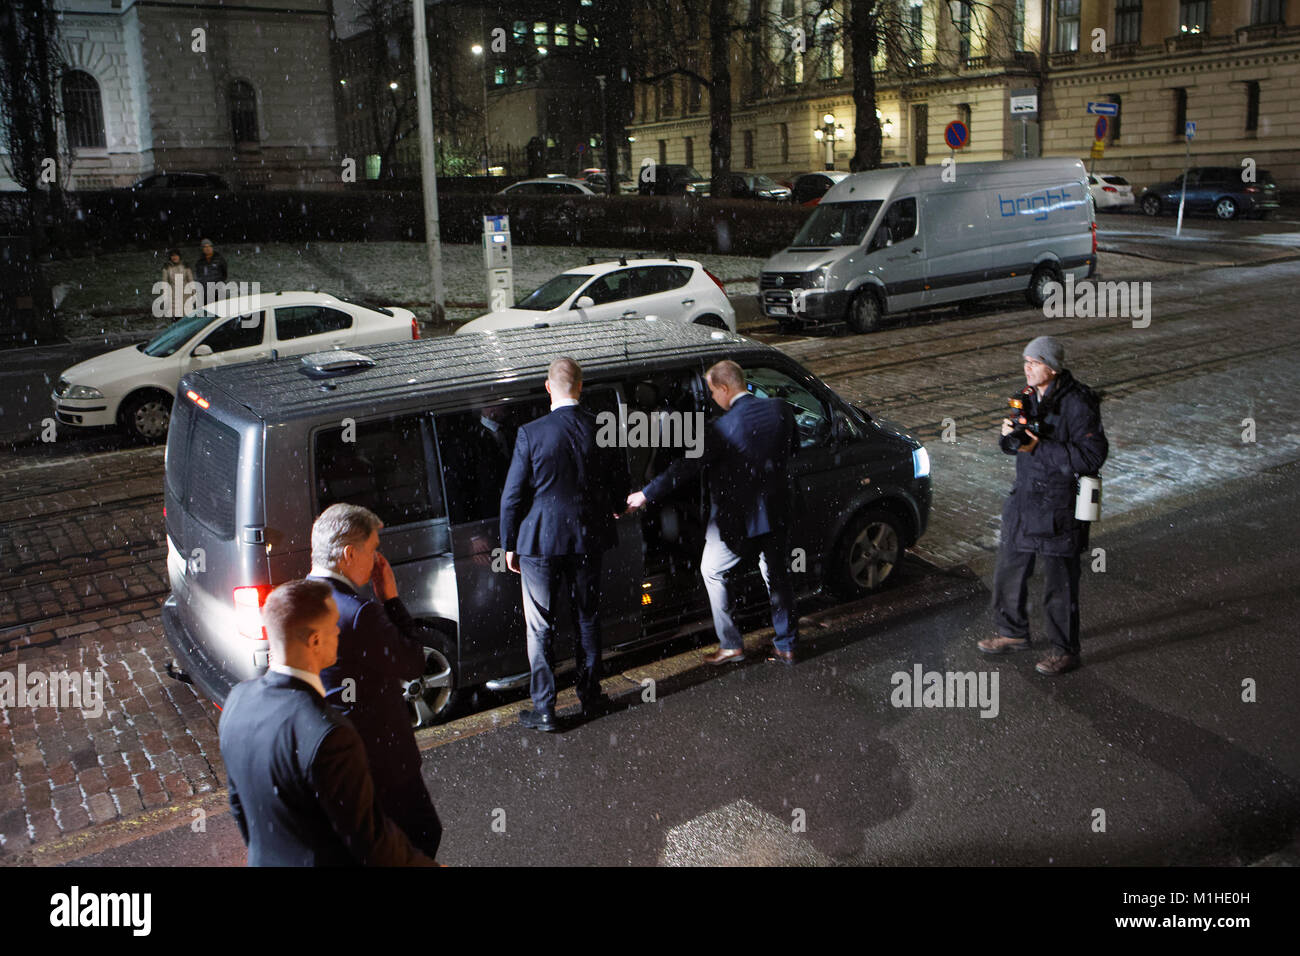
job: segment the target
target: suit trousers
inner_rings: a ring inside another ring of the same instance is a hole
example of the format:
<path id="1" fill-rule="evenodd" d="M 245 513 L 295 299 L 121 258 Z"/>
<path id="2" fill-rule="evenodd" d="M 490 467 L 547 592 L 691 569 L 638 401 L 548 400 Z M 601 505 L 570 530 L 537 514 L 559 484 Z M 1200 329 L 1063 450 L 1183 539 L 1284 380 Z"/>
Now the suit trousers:
<path id="1" fill-rule="evenodd" d="M 595 553 L 551 556 L 520 556 L 524 612 L 527 631 L 527 648 L 531 673 L 530 689 L 535 708 L 540 712 L 553 714 L 556 695 L 554 648 L 556 605 L 567 596 L 576 626 L 578 645 L 574 650 L 577 669 L 576 689 L 581 702 L 594 702 L 600 695 L 601 636 L 599 619 L 601 554 Z"/>
<path id="2" fill-rule="evenodd" d="M 797 640 L 797 616 L 789 564 L 790 556 L 786 534 L 772 533 L 727 542 L 724 538 L 712 516 L 708 523 L 701 563 L 701 570 L 720 644 L 723 649 L 740 649 L 743 645 L 741 632 L 734 619 L 736 597 L 732 571 L 742 562 L 757 554 L 760 571 L 768 591 L 773 624 L 776 634 L 773 644 L 782 652 L 792 652 Z"/>
<path id="3" fill-rule="evenodd" d="M 1044 575 L 1043 608 L 1047 624 L 1048 638 L 1060 654 L 1080 655 L 1079 592 L 1081 562 L 1080 555 L 1044 555 L 1033 552 L 1016 550 L 1003 546 L 999 553 L 993 588 L 993 611 L 998 635 L 1017 639 L 1028 639 L 1030 635 L 1027 611 L 1028 583 L 1036 565 L 1041 563 Z"/>

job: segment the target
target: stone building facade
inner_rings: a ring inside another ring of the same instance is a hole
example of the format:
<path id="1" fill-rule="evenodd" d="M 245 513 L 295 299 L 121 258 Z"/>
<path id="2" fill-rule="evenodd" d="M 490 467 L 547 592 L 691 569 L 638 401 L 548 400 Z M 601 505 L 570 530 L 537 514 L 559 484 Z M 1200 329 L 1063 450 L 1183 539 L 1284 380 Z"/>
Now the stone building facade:
<path id="1" fill-rule="evenodd" d="M 339 181 L 332 64 L 330 0 L 295 0 L 291 9 L 279 0 L 189 0 L 183 3 L 140 0 L 58 0 L 62 46 L 70 69 L 60 81 L 59 96 L 63 111 L 60 134 L 71 163 L 65 174 L 70 189 L 89 189 L 124 186 L 153 171 L 203 171 L 223 174 L 233 184 L 247 188 L 282 187 Z M 14 188 L 11 182 L 0 181 L 0 188 Z"/>
<path id="2" fill-rule="evenodd" d="M 1197 123 L 1190 151 L 1192 165 L 1237 165 L 1249 158 L 1272 173 L 1286 194 L 1300 188 L 1300 9 L 1296 0 L 948 0 L 897 0 L 882 27 L 883 45 L 874 65 L 885 162 L 934 163 L 949 155 L 943 131 L 953 119 L 966 122 L 971 136 L 958 161 L 1011 159 L 1023 156 L 1089 156 L 1097 117 L 1086 112 L 1089 101 L 1118 103 L 1118 122 L 1110 121 L 1097 171 L 1118 173 L 1141 185 L 1172 177 L 1184 166 L 1186 121 Z M 835 117 L 834 167 L 847 171 L 853 148 L 852 56 L 845 38 L 845 3 L 828 6 L 820 0 L 755 0 L 761 11 L 755 16 L 749 0 L 736 0 L 733 23 L 761 23 L 762 39 L 739 29 L 732 42 L 733 115 L 732 167 L 784 178 L 826 166 L 825 114 Z M 635 104 L 633 160 L 692 164 L 709 175 L 709 95 L 683 73 L 638 87 Z M 676 53 L 707 75 L 707 18 L 701 15 L 695 46 Z M 1011 96 L 1017 92 L 1037 95 L 1038 112 L 1029 119 L 1011 115 Z"/>

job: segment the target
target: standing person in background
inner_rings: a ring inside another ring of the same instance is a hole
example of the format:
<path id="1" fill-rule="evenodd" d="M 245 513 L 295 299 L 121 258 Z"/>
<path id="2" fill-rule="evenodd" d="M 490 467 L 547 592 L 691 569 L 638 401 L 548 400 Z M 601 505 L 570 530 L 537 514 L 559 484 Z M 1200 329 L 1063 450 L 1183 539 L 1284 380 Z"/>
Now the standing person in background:
<path id="1" fill-rule="evenodd" d="M 167 251 L 167 262 L 162 269 L 162 277 L 166 287 L 162 294 L 162 317 L 174 320 L 181 318 L 186 314 L 185 305 L 185 296 L 194 283 L 194 275 L 192 270 L 183 264 L 180 251 L 174 248 Z"/>
<path id="2" fill-rule="evenodd" d="M 206 304 L 221 299 L 220 290 L 212 284 L 226 282 L 228 273 L 225 258 L 216 251 L 211 240 L 204 237 L 201 242 L 201 253 L 193 269 L 194 278 L 200 284 L 202 304 Z"/>

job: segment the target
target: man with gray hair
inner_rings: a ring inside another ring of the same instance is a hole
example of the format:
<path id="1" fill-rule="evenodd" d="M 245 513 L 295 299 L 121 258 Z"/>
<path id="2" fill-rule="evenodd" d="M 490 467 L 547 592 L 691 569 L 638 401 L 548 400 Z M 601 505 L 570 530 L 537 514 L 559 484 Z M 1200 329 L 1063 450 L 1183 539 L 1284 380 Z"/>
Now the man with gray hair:
<path id="1" fill-rule="evenodd" d="M 337 663 L 320 672 L 328 702 L 352 721 L 364 743 L 381 805 L 423 853 L 435 857 L 443 829 L 420 773 L 421 761 L 402 691 L 401 682 L 422 676 L 425 666 L 423 643 L 415 625 L 398 596 L 393 570 L 378 549 L 381 520 L 373 511 L 357 505 L 338 503 L 329 506 L 318 518 L 312 528 L 312 570 L 309 578 L 329 584 L 339 611 L 339 647 Z M 368 599 L 359 592 L 369 582 L 378 601 Z"/>
<path id="2" fill-rule="evenodd" d="M 1048 676 L 1061 675 L 1080 665 L 1079 612 L 1080 555 L 1087 548 L 1089 524 L 1074 517 L 1077 476 L 1095 476 L 1108 455 L 1108 441 L 1102 428 L 1098 395 L 1076 380 L 1064 364 L 1064 346 L 1051 336 L 1040 336 L 1025 346 L 1023 367 L 1027 386 L 1017 398 L 1022 405 L 1017 420 L 1003 419 L 1000 445 L 1003 451 L 1016 457 L 1016 479 L 1003 507 L 1000 550 L 992 589 L 996 634 L 977 643 L 979 651 L 996 656 L 1030 648 L 1029 624 L 1026 607 L 1029 578 L 1039 563 L 1045 576 L 1043 608 L 1052 651 L 1035 665 L 1038 672 Z"/>

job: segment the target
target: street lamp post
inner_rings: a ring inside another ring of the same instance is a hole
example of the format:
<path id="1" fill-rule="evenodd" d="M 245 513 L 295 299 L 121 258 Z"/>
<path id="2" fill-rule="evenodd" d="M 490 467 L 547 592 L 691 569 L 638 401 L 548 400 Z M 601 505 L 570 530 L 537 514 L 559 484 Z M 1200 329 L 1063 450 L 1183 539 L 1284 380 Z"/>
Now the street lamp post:
<path id="1" fill-rule="evenodd" d="M 825 158 L 825 170 L 833 170 L 835 166 L 835 141 L 846 138 L 846 132 L 842 124 L 837 125 L 833 114 L 827 112 L 822 119 L 822 126 L 814 130 L 814 138 L 819 142 L 824 142 L 826 147 Z"/>
<path id="2" fill-rule="evenodd" d="M 472 53 L 476 56 L 482 57 L 481 62 L 483 131 L 483 164 L 485 177 L 490 175 L 488 108 L 487 59 L 483 46 L 479 44 L 474 44 L 471 49 Z"/>

